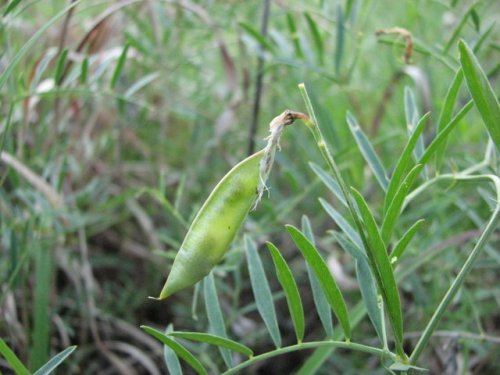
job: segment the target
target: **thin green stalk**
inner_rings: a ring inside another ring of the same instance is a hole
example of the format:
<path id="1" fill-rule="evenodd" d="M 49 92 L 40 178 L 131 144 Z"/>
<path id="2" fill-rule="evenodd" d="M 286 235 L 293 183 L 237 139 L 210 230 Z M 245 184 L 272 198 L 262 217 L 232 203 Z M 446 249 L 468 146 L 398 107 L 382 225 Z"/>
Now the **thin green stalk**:
<path id="1" fill-rule="evenodd" d="M 357 229 L 365 249 L 369 249 L 369 244 L 359 217 L 355 209 L 351 199 L 348 188 L 341 176 L 340 171 L 326 143 L 318 124 L 312 104 L 306 90 L 305 85 L 302 83 L 298 85 L 306 105 L 307 110 L 312 120 L 304 120 L 305 123 L 311 131 L 319 149 L 326 161 L 335 179 L 339 185 Z M 403 347 L 403 343 L 399 340 L 398 335 L 394 335 L 396 351 L 403 360 L 407 358 Z M 397 332 L 396 323 L 389 319 L 393 332 Z M 371 256 L 369 259 L 370 265 L 373 270 L 377 269 Z"/>
<path id="2" fill-rule="evenodd" d="M 261 354 L 251 358 L 228 370 L 221 375 L 227 375 L 239 373 L 243 369 L 255 363 L 290 352 L 298 351 L 307 349 L 325 347 L 347 349 L 358 351 L 378 356 L 380 357 L 389 355 L 393 359 L 397 358 L 394 354 L 382 349 L 346 341 L 317 341 L 313 342 L 307 342 L 289 346 L 281 348 Z"/>
<path id="3" fill-rule="evenodd" d="M 462 285 L 466 277 L 472 269 L 474 263 L 496 226 L 500 217 L 500 178 L 494 175 L 478 175 L 476 176 L 448 176 L 448 178 L 453 178 L 458 181 L 462 181 L 477 182 L 487 180 L 491 180 L 495 185 L 497 196 L 497 204 L 495 209 L 482 234 L 461 269 L 459 273 L 449 288 L 424 330 L 410 357 L 410 364 L 414 365 L 425 348 L 445 311 Z"/>

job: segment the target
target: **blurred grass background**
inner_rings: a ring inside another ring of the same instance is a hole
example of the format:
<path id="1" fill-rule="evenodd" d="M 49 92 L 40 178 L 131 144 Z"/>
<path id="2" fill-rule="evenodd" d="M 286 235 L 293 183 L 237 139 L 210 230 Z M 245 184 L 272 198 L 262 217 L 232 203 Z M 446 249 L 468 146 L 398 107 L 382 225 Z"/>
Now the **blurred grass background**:
<path id="1" fill-rule="evenodd" d="M 158 294 L 187 227 L 209 192 L 226 171 L 247 154 L 255 97 L 255 82 L 261 58 L 263 79 L 255 142 L 261 148 L 269 121 L 286 108 L 305 110 L 296 84 L 304 81 L 313 88 L 327 138 L 348 181 L 366 194 L 374 208 L 382 206 L 381 196 L 345 122 L 346 111 L 352 112 L 371 139 L 386 168 L 391 171 L 406 140 L 404 87 L 412 91 L 420 114 L 431 112 L 425 140 L 433 138 L 448 87 L 459 65 L 456 44 L 459 37 L 478 47 L 478 56 L 494 87 L 498 88 L 499 58 L 498 3 L 492 0 L 352 1 L 271 1 L 266 37 L 260 32 L 265 1 L 77 1 L 49 0 L 25 2 L 3 1 L 0 29 L 0 136 L 2 151 L 0 198 L 0 334 L 32 370 L 69 345 L 79 346 L 60 373 L 105 374 L 155 374 L 165 372 L 160 345 L 137 328 L 141 323 L 163 327 L 172 322 L 177 329 L 205 330 L 206 323 L 201 302 L 192 304 L 193 290 L 185 291 L 162 303 L 146 299 Z M 425 228 L 414 241 L 406 267 L 420 261 L 401 285 L 409 335 L 424 326 L 487 218 L 489 209 L 480 186 L 439 186 L 403 215 L 401 228 L 419 218 L 426 218 Z M 354 265 L 333 243 L 326 230 L 334 228 L 318 201 L 318 195 L 334 201 L 307 163 L 323 164 L 305 127 L 297 124 L 286 131 L 270 185 L 270 195 L 246 222 L 244 231 L 260 243 L 270 239 L 282 246 L 301 286 L 306 282 L 304 265 L 283 234 L 284 223 L 298 224 L 302 215 L 307 215 L 332 264 L 341 266 L 344 288 L 352 305 L 360 298 L 352 279 Z M 494 373 L 500 370 L 494 360 L 499 354 L 498 234 L 476 267 L 428 353 L 427 366 L 435 373 Z M 239 237 L 218 272 L 218 288 L 232 336 L 262 351 L 271 344 L 254 309 Z M 474 108 L 451 137 L 439 168 L 443 171 L 459 170 L 482 160 L 488 137 Z M 367 373 L 377 366 L 362 356 L 337 351 L 325 367 L 324 373 Z M 276 359 L 251 373 L 291 373 L 307 356 L 306 352 Z M 376 29 L 402 26 L 413 35 L 414 49 L 410 65 L 403 61 L 404 40 L 396 35 L 375 36 Z M 308 338 L 320 338 L 322 328 L 315 314 L 307 316 Z M 373 341 L 375 334 L 367 322 L 356 329 L 356 337 Z M 280 321 L 285 343 L 294 339 L 290 320 Z M 277 294 L 277 308 L 286 316 L 283 295 Z M 206 353 L 198 353 L 204 362 L 218 361 Z M 468 99 L 464 89 L 457 102 L 464 104 Z"/>

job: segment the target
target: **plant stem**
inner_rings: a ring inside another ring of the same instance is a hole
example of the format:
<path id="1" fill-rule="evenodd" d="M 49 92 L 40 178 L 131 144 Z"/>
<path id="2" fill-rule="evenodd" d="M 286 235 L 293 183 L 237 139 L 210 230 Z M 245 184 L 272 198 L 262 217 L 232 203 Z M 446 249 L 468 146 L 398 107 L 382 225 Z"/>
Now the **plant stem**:
<path id="1" fill-rule="evenodd" d="M 458 181 L 478 181 L 491 180 L 495 185 L 497 196 L 497 205 L 481 236 L 455 279 L 446 293 L 424 330 L 410 357 L 410 364 L 415 364 L 431 337 L 445 311 L 460 288 L 471 269 L 480 252 L 486 243 L 490 235 L 496 227 L 496 225 L 500 217 L 500 178 L 494 175 L 479 175 L 477 176 L 453 176 Z M 449 178 L 449 176 L 443 175 L 441 178 L 445 176 Z"/>
<path id="2" fill-rule="evenodd" d="M 230 369 L 223 373 L 222 375 L 228 375 L 237 373 L 243 369 L 257 362 L 291 352 L 307 349 L 325 347 L 349 349 L 379 356 L 386 355 L 390 355 L 394 360 L 395 355 L 382 349 L 355 343 L 343 341 L 316 341 L 314 342 L 306 342 L 281 348 L 255 356 L 242 363 L 237 366 Z"/>
<path id="3" fill-rule="evenodd" d="M 298 85 L 306 105 L 307 110 L 312 120 L 303 120 L 311 131 L 318 147 L 332 172 L 333 176 L 340 186 L 341 190 L 357 229 L 365 249 L 369 249 L 369 244 L 367 239 L 360 219 L 354 207 L 349 190 L 341 175 L 340 171 L 326 143 L 323 135 L 318 125 L 318 122 L 311 102 L 306 90 L 305 85 L 302 83 Z M 402 343 L 396 335 L 394 335 L 396 350 L 403 361 L 407 357 L 404 351 Z M 378 281 L 380 280 L 380 276 L 377 273 L 377 269 L 371 256 L 370 257 L 371 252 L 367 251 L 368 255 L 368 259 Z M 395 322 L 389 319 L 394 332 L 397 332 L 394 328 Z M 381 292 L 385 300 L 385 292 L 383 288 L 379 288 Z"/>

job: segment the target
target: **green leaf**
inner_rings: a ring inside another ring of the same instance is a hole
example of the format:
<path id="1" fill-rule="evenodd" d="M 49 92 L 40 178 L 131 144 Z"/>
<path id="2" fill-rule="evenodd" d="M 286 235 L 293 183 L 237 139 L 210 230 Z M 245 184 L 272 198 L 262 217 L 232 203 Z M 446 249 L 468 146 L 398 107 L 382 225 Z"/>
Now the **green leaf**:
<path id="1" fill-rule="evenodd" d="M 178 356 L 176 354 L 171 348 L 166 345 L 164 345 L 163 355 L 164 359 L 169 375 L 183 375 L 181 366 L 179 360 Z M 165 335 L 173 331 L 173 325 L 169 324 L 165 331 Z"/>
<path id="2" fill-rule="evenodd" d="M 245 236 L 245 245 L 251 284 L 258 310 L 276 347 L 281 347 L 281 337 L 278 325 L 273 299 L 266 275 L 261 260 L 254 243 L 248 236 Z"/>
<path id="3" fill-rule="evenodd" d="M 388 245 L 398 218 L 399 218 L 404 201 L 413 183 L 418 176 L 422 170 L 423 166 L 422 164 L 418 164 L 410 171 L 406 177 L 402 182 L 398 190 L 395 194 L 393 199 L 386 213 L 382 224 L 381 233 L 382 239 L 385 244 Z"/>
<path id="4" fill-rule="evenodd" d="M 305 237 L 303 233 L 293 226 L 287 225 L 286 227 L 294 242 L 314 272 L 332 309 L 340 323 L 343 329 L 346 339 L 349 340 L 351 335 L 348 311 L 343 297 L 326 263 L 314 245 Z"/>
<path id="5" fill-rule="evenodd" d="M 416 222 L 408 229 L 395 246 L 390 256 L 391 257 L 391 262 L 394 266 L 398 264 L 402 256 L 408 245 L 411 241 L 424 222 L 424 219 L 421 219 Z"/>
<path id="6" fill-rule="evenodd" d="M 289 11 L 287 14 L 287 22 L 292 41 L 293 43 L 296 56 L 301 60 L 304 56 L 300 42 L 299 34 L 296 27 L 295 22 L 291 13 Z"/>
<path id="7" fill-rule="evenodd" d="M 453 112 L 454 107 L 463 81 L 463 73 L 461 68 L 456 73 L 446 95 L 443 107 L 440 113 L 437 128 L 438 133 L 444 129 L 445 125 L 449 123 L 452 118 Z M 446 141 L 439 148 L 436 152 L 436 161 L 438 169 L 442 163 L 443 158 L 446 147 Z"/>
<path id="8" fill-rule="evenodd" d="M 288 265 L 278 249 L 271 243 L 267 241 L 267 247 L 271 254 L 275 266 L 278 279 L 285 293 L 290 314 L 293 322 L 298 343 L 302 342 L 304 335 L 305 328 L 304 313 L 301 299 L 297 285 L 290 269 Z"/>
<path id="9" fill-rule="evenodd" d="M 201 342 L 227 349 L 232 351 L 241 353 L 249 357 L 253 357 L 253 351 L 246 346 L 237 342 L 224 337 L 219 336 L 206 333 L 192 332 L 188 332 L 175 331 L 167 334 L 170 336 Z"/>
<path id="10" fill-rule="evenodd" d="M 68 49 L 64 48 L 59 56 L 56 67 L 55 76 L 55 80 L 59 85 L 61 82 L 66 64 L 67 57 L 68 53 Z"/>
<path id="11" fill-rule="evenodd" d="M 7 5 L 5 10 L 3 14 L 3 17 L 7 16 L 7 15 L 15 9 L 19 4 L 21 0 L 14 0 L 10 1 L 8 5 Z"/>
<path id="12" fill-rule="evenodd" d="M 365 303 L 369 317 L 381 342 L 386 346 L 383 323 L 382 320 L 382 311 L 378 302 L 378 294 L 376 288 L 376 282 L 369 266 L 368 260 L 365 254 L 353 243 L 344 236 L 339 233 L 332 231 L 332 234 L 334 238 L 346 252 L 347 252 L 355 259 L 356 271 L 356 275 L 363 300 Z"/>
<path id="13" fill-rule="evenodd" d="M 327 187 L 343 205 L 347 207 L 347 204 L 343 195 L 340 187 L 338 183 L 324 170 L 316 164 L 311 162 L 309 164 L 311 168 L 317 175 L 321 180 Z"/>
<path id="14" fill-rule="evenodd" d="M 339 227 L 358 248 L 364 249 L 362 241 L 359 235 L 337 210 L 327 202 L 321 198 L 319 198 L 320 203 L 328 214 L 334 221 Z"/>
<path id="15" fill-rule="evenodd" d="M 325 330 L 326 337 L 331 338 L 335 335 L 334 334 L 332 319 L 332 311 L 324 293 L 323 292 L 319 281 L 309 264 L 306 264 L 306 267 L 316 309 L 321 322 Z M 314 238 L 309 219 L 304 215 L 301 220 L 302 224 L 302 231 L 306 237 L 314 245 Z"/>
<path id="16" fill-rule="evenodd" d="M 398 290 L 392 267 L 390 263 L 386 249 L 374 218 L 371 213 L 366 202 L 361 194 L 355 188 L 350 188 L 358 205 L 366 229 L 369 248 L 367 252 L 371 264 L 370 265 L 373 271 L 383 297 L 384 302 L 387 307 L 389 319 L 395 336 L 397 349 L 400 355 L 403 353 L 402 345 L 403 339 L 403 324 L 400 299 Z"/>
<path id="17" fill-rule="evenodd" d="M 208 319 L 211 330 L 217 335 L 223 337 L 227 337 L 227 333 L 225 328 L 224 321 L 217 294 L 213 272 L 213 271 L 203 280 L 204 295 L 205 305 Z M 221 347 L 220 352 L 227 367 L 230 368 L 234 365 L 232 359 L 230 352 Z"/>
<path id="18" fill-rule="evenodd" d="M 127 43 L 126 43 L 120 56 L 118 60 L 111 80 L 110 87 L 112 90 L 116 85 L 124 67 L 127 55 L 128 50 L 131 44 Z"/>
<path id="19" fill-rule="evenodd" d="M 408 135 L 411 136 L 414 132 L 417 125 L 419 116 L 418 113 L 418 108 L 415 97 L 413 91 L 409 87 L 405 86 L 404 94 L 405 102 L 405 113 L 407 125 Z M 423 137 L 419 137 L 415 146 L 414 151 L 415 159 L 418 160 L 420 159 L 424 151 L 424 146 Z"/>
<path id="20" fill-rule="evenodd" d="M 178 356 L 188 363 L 198 374 L 203 375 L 208 375 L 206 370 L 198 359 L 194 356 L 183 346 L 179 343 L 170 338 L 161 332 L 153 328 L 146 326 L 141 326 L 142 329 L 150 335 L 154 337 L 174 351 Z"/>
<path id="21" fill-rule="evenodd" d="M 255 39 L 260 46 L 270 52 L 273 52 L 274 48 L 274 46 L 264 37 L 255 29 L 250 25 L 246 23 L 242 22 L 238 22 L 239 26 L 245 30 L 253 39 Z"/>
<path id="22" fill-rule="evenodd" d="M 367 162 L 375 176 L 379 184 L 385 192 L 388 186 L 388 181 L 386 173 L 384 168 L 370 141 L 362 130 L 360 126 L 355 118 L 352 114 L 348 112 L 346 117 L 349 127 L 364 158 Z"/>
<path id="23" fill-rule="evenodd" d="M 430 113 L 426 113 L 420 120 L 415 128 L 413 132 L 410 136 L 406 145 L 398 161 L 397 162 L 388 187 L 384 201 L 384 215 L 392 202 L 397 191 L 401 180 L 405 172 L 409 167 L 412 163 L 411 158 L 412 153 L 420 136 L 422 133 L 427 119 Z"/>
<path id="24" fill-rule="evenodd" d="M 0 353 L 10 365 L 17 375 L 31 375 L 30 371 L 26 368 L 16 355 L 9 347 L 4 340 L 0 337 Z"/>
<path id="25" fill-rule="evenodd" d="M 54 356 L 44 365 L 33 374 L 34 375 L 47 375 L 51 373 L 78 347 L 76 346 L 70 346 L 64 350 Z"/>
<path id="26" fill-rule="evenodd" d="M 474 54 L 462 39 L 459 43 L 460 56 L 460 60 L 467 85 L 475 104 L 492 139 L 496 146 L 498 151 L 500 151 L 500 107 L 496 96 L 483 70 Z"/>
<path id="27" fill-rule="evenodd" d="M 323 41 L 320 33 L 317 27 L 316 23 L 309 13 L 305 12 L 304 14 L 305 18 L 312 36 L 313 41 L 316 48 L 317 54 L 317 58 L 319 65 L 323 65 L 324 59 L 324 52 Z"/>
<path id="28" fill-rule="evenodd" d="M 81 65 L 80 76 L 80 83 L 84 85 L 87 83 L 88 73 L 88 57 L 85 57 L 82 61 Z"/>

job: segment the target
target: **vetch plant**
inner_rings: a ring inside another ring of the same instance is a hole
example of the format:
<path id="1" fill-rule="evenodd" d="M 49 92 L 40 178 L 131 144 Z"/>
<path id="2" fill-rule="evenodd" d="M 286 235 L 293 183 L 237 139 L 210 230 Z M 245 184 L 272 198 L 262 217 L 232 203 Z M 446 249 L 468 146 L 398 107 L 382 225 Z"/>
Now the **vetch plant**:
<path id="1" fill-rule="evenodd" d="M 419 119 L 410 129 L 409 137 L 390 177 L 370 142 L 351 114 L 347 114 L 347 121 L 359 148 L 385 195 L 381 215 L 376 215 L 360 191 L 345 182 L 321 131 L 313 104 L 303 83 L 300 87 L 309 116 L 298 114 L 293 119 L 300 118 L 311 131 L 319 150 L 326 162 L 329 172 L 316 165 L 312 168 L 350 213 L 350 221 L 324 199 L 320 202 L 342 232 L 331 232 L 335 241 L 354 258 L 362 299 L 355 308 L 349 309 L 340 290 L 325 261 L 315 245 L 309 221 L 304 217 L 302 230 L 287 224 L 288 233 L 308 265 L 315 303 L 326 333 L 325 340 L 306 342 L 304 336 L 306 331 L 302 299 L 293 273 L 276 245 L 267 243 L 276 269 L 276 274 L 285 296 L 295 332 L 297 343 L 283 347 L 274 306 L 274 301 L 256 244 L 247 236 L 245 242 L 250 277 L 257 308 L 277 349 L 257 355 L 248 347 L 228 338 L 225 329 L 219 329 L 217 334 L 174 331 L 166 334 L 145 325 L 144 330 L 160 340 L 178 356 L 186 361 L 200 374 L 208 373 L 202 363 L 176 339 L 195 341 L 218 346 L 228 367 L 224 374 L 233 374 L 260 361 L 289 352 L 315 348 L 316 352 L 297 374 L 312 374 L 336 347 L 377 355 L 387 371 L 405 373 L 425 370 L 417 366 L 419 358 L 451 301 L 461 286 L 498 222 L 500 211 L 500 179 L 494 174 L 475 173 L 489 167 L 496 151 L 491 140 L 482 162 L 455 174 L 437 174 L 433 177 L 423 170 L 443 146 L 449 135 L 474 103 L 468 102 L 447 122 L 427 147 L 415 152 L 427 120 L 428 114 Z M 423 220 L 417 219 L 400 237 L 395 230 L 402 212 L 413 201 L 435 183 L 448 180 L 455 182 L 493 182 L 495 203 L 492 214 L 476 244 L 430 320 L 425 327 L 416 345 L 409 352 L 405 342 L 404 319 L 398 285 L 404 276 L 398 266 L 404 258 L 407 247 L 421 227 Z M 218 226 L 219 215 L 231 206 L 230 197 L 219 193 L 220 186 L 230 182 L 232 173 L 243 173 L 252 177 L 246 183 L 250 186 L 244 195 L 245 205 L 236 206 L 241 213 L 232 218 L 238 229 L 254 201 L 257 187 L 260 195 L 265 188 L 265 183 L 279 138 L 272 136 L 267 148 L 240 163 L 220 182 L 194 221 L 186 238 L 195 238 L 198 245 L 211 238 L 209 227 L 197 229 L 197 220 L 204 217 L 206 208 L 213 204 L 211 198 L 221 202 L 210 216 L 214 231 L 222 231 Z M 492 121 L 498 110 L 498 104 L 477 62 L 465 45 L 461 42 L 462 63 L 474 102 L 480 110 L 488 130 L 496 143 L 497 122 Z M 197 251 L 187 252 L 181 248 L 169 277 L 183 278 L 175 269 L 183 262 L 204 269 L 191 278 L 188 274 L 184 286 L 191 285 L 211 271 L 222 257 L 236 232 L 231 232 L 219 243 L 221 251 L 206 263 L 211 247 L 196 247 Z M 378 347 L 353 341 L 353 331 L 365 313 L 369 316 L 382 345 Z M 233 366 L 223 349 L 243 354 L 249 358 Z M 330 311 L 335 314 L 343 331 L 332 334 Z M 212 272 L 204 282 L 212 286 L 209 298 L 218 301 Z M 212 307 L 206 312 L 222 321 L 221 309 Z M 164 297 L 172 293 L 166 286 L 160 297 Z M 414 112 L 411 99 L 406 110 Z M 451 93 L 446 100 L 456 100 L 456 95 Z M 451 90 L 458 90 L 460 86 L 453 83 Z M 447 103 L 444 110 L 449 110 L 451 103 Z M 421 185 L 412 188 L 418 180 Z"/>

